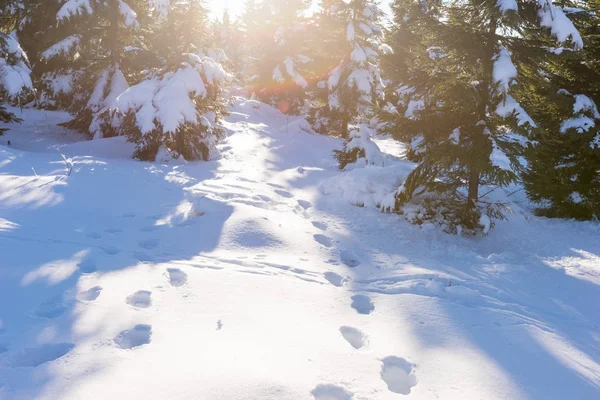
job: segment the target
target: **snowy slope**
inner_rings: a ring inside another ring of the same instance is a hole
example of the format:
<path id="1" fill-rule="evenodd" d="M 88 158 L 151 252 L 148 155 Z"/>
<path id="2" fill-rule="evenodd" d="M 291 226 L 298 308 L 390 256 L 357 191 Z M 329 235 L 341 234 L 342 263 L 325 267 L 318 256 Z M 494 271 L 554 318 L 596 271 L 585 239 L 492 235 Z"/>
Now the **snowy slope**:
<path id="1" fill-rule="evenodd" d="M 166 165 L 136 162 L 125 158 L 131 150 L 120 138 L 88 142 L 51 125 L 65 116 L 25 110 L 37 116 L 0 139 L 0 399 L 320 399 L 600 399 L 600 229 L 598 224 L 539 219 L 522 210 L 484 238 L 464 238 L 410 225 L 399 216 L 382 214 L 372 207 L 356 208 L 341 194 L 326 189 L 341 176 L 330 153 L 342 143 L 335 139 L 304 133 L 302 119 L 288 118 L 262 103 L 239 100 L 226 123 L 230 134 L 220 146 L 220 161 Z M 402 152 L 390 140 L 379 142 L 384 151 Z M 10 137 L 11 147 L 2 146 Z"/>

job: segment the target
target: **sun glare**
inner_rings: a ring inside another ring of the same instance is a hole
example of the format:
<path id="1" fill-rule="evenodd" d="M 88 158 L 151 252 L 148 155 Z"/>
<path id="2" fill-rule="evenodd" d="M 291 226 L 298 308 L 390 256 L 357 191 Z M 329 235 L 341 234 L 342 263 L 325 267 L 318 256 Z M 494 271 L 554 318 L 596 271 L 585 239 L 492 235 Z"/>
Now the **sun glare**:
<path id="1" fill-rule="evenodd" d="M 238 18 L 243 14 L 245 6 L 245 0 L 207 0 L 206 4 L 212 15 L 217 18 L 221 19 L 225 10 L 228 10 L 232 18 Z"/>

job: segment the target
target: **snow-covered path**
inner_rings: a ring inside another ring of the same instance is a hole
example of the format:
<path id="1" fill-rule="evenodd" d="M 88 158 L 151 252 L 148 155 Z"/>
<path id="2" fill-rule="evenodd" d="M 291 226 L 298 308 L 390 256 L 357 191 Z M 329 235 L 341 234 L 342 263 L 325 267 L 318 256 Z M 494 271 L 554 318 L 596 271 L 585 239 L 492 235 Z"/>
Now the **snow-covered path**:
<path id="1" fill-rule="evenodd" d="M 12 133 L 13 148 L 0 147 L 0 399 L 93 399 L 97 398 L 196 399 L 488 399 L 598 399 L 600 395 L 600 231 L 598 224 L 537 219 L 523 212 L 500 224 L 488 238 L 460 238 L 406 224 L 401 217 L 354 207 L 337 197 L 323 195 L 322 183 L 339 175 L 330 151 L 340 144 L 336 139 L 302 133 L 302 120 L 288 119 L 269 107 L 250 101 L 237 103 L 226 125 L 231 133 L 221 146 L 220 161 L 166 166 L 108 157 L 115 148 L 127 148 L 120 138 L 103 141 L 41 145 L 37 139 Z"/>

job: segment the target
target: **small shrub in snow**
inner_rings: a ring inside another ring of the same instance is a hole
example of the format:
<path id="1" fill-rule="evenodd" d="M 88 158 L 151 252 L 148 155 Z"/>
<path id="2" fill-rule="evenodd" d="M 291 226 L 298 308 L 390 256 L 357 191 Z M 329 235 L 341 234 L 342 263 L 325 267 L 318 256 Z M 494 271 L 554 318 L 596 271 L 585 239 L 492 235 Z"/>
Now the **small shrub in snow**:
<path id="1" fill-rule="evenodd" d="M 345 141 L 343 150 L 334 150 L 334 156 L 338 161 L 340 169 L 346 169 L 352 166 L 357 166 L 374 165 L 383 167 L 385 158 L 378 146 L 371 140 L 370 129 L 364 124 L 350 131 L 349 138 Z"/>

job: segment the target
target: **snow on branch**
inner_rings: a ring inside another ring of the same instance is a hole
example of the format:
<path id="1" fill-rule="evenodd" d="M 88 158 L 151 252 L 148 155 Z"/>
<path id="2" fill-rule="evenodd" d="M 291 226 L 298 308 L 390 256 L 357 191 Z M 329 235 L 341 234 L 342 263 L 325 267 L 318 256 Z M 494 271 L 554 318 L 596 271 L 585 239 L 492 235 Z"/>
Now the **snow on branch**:
<path id="1" fill-rule="evenodd" d="M 42 59 L 47 60 L 56 56 L 69 54 L 68 53 L 72 50 L 77 46 L 78 46 L 81 40 L 81 35 L 71 35 L 53 45 L 41 54 Z"/>
<path id="2" fill-rule="evenodd" d="M 596 125 L 596 121 L 600 119 L 600 113 L 594 101 L 585 95 L 580 94 L 574 96 L 574 100 L 573 111 L 574 117 L 564 121 L 561 125 L 560 130 L 561 133 L 565 133 L 570 129 L 574 129 L 579 133 L 583 133 L 588 131 Z"/>
<path id="3" fill-rule="evenodd" d="M 523 126 L 528 123 L 532 127 L 537 127 L 534 121 L 515 99 L 511 95 L 506 95 L 503 101 L 498 105 L 496 110 L 496 114 L 502 117 L 507 117 L 514 113 L 517 120 L 518 126 Z"/>
<path id="4" fill-rule="evenodd" d="M 33 86 L 31 78 L 31 71 L 26 54 L 21 47 L 17 39 L 15 31 L 9 35 L 0 34 L 0 47 L 8 57 L 0 57 L 0 88 L 7 93 L 8 97 L 14 98 L 29 90 L 33 90 Z"/>
<path id="5" fill-rule="evenodd" d="M 493 78 L 494 82 L 498 83 L 501 91 L 507 93 L 511 84 L 513 84 L 517 75 L 517 70 L 512 61 L 510 54 L 506 48 L 500 47 L 498 54 L 494 57 L 493 74 Z"/>
<path id="6" fill-rule="evenodd" d="M 66 19 L 83 14 L 83 13 L 92 14 L 93 10 L 90 3 L 90 0 L 67 0 L 60 9 L 57 14 L 57 21 L 61 22 Z"/>
<path id="7" fill-rule="evenodd" d="M 538 0 L 539 7 L 538 12 L 539 19 L 542 26 L 550 29 L 552 34 L 559 42 L 563 43 L 570 39 L 572 41 L 575 48 L 579 49 L 583 48 L 583 41 L 578 31 L 570 19 L 564 13 L 563 9 L 552 4 L 552 0 Z"/>
<path id="8" fill-rule="evenodd" d="M 208 95 L 206 84 L 213 84 L 225 79 L 229 75 L 211 58 L 191 55 L 189 61 L 176 71 L 150 77 L 124 91 L 116 100 L 114 104 L 114 109 L 123 115 L 131 112 L 135 114 L 136 125 L 144 136 L 156 128 L 156 122 L 162 127 L 163 132 L 175 132 L 183 125 L 187 123 L 196 124 L 207 121 L 199 120 L 195 99 L 195 97 L 204 98 Z"/>

